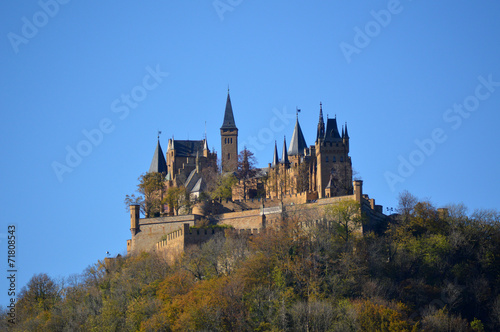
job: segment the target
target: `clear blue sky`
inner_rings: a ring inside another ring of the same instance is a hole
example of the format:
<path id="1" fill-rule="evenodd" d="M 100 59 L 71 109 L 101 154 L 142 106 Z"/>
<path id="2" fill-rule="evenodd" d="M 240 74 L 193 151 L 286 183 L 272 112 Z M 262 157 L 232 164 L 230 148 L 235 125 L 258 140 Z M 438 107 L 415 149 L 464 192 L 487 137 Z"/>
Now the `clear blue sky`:
<path id="1" fill-rule="evenodd" d="M 228 83 L 241 142 L 254 149 L 260 166 L 270 163 L 275 138 L 281 151 L 283 136 L 291 137 L 294 121 L 289 118 L 299 106 L 301 125 L 308 145 L 314 142 L 320 101 L 325 115 L 336 116 L 339 123 L 348 122 L 353 165 L 364 180 L 364 191 L 384 206 L 397 206 L 397 194 L 404 189 L 439 206 L 461 201 L 470 208 L 497 208 L 499 180 L 498 127 L 500 116 L 500 3 L 495 1 L 309 1 L 122 1 L 69 1 L 63 4 L 49 0 L 38 1 L 3 1 L 0 5 L 1 57 L 1 148 L 2 217 L 0 223 L 0 268 L 6 274 L 6 234 L 8 223 L 17 224 L 17 248 L 18 290 L 36 273 L 45 272 L 55 278 L 77 274 L 109 252 L 113 255 L 125 252 L 130 226 L 123 202 L 124 195 L 134 193 L 139 175 L 149 169 L 159 129 L 164 152 L 170 136 L 180 139 L 202 139 L 206 127 L 210 147 L 220 150 L 219 129 L 222 123 Z M 7 283 L 0 277 L 0 301 L 5 304 Z M 81 160 L 67 152 L 79 149 Z"/>

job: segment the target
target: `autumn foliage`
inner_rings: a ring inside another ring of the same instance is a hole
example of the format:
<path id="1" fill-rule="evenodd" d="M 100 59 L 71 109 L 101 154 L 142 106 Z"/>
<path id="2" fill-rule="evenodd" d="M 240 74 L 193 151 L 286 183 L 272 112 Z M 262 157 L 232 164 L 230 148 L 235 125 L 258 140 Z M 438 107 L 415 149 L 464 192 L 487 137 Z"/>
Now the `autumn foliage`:
<path id="1" fill-rule="evenodd" d="M 304 217 L 289 216 L 281 223 L 259 235 L 217 237 L 200 246 L 191 248 L 171 266 L 153 253 L 104 260 L 89 267 L 80 275 L 56 281 L 45 274 L 35 275 L 21 293 L 17 302 L 18 322 L 12 326 L 4 321 L 1 327 L 16 331 L 485 331 L 500 331 L 500 215 L 497 211 L 483 210 L 470 213 L 461 205 L 449 206 L 447 210 L 438 210 L 429 202 L 418 200 L 405 192 L 401 198 L 400 213 L 393 217 L 387 228 L 378 234 L 351 232 L 349 226 L 360 222 L 358 214 L 329 208 L 332 227 L 303 227 Z"/>

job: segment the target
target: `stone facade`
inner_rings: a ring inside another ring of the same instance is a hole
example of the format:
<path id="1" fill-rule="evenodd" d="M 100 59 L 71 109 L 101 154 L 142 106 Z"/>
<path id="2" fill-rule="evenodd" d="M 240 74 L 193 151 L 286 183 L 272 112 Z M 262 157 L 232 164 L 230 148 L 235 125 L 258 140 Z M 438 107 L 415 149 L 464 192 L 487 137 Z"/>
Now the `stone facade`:
<path id="1" fill-rule="evenodd" d="M 326 127 L 324 122 L 321 103 L 320 112 L 315 144 L 307 147 L 297 116 L 294 132 L 288 150 L 284 141 L 281 159 L 278 159 L 278 150 L 276 144 L 272 163 L 268 164 L 268 180 L 266 184 L 266 197 L 280 197 L 286 195 L 307 192 L 316 195 L 320 198 L 349 195 L 353 193 L 352 182 L 352 162 L 349 153 L 349 137 L 346 123 L 340 135 L 336 118 L 332 119 L 327 118 Z"/>

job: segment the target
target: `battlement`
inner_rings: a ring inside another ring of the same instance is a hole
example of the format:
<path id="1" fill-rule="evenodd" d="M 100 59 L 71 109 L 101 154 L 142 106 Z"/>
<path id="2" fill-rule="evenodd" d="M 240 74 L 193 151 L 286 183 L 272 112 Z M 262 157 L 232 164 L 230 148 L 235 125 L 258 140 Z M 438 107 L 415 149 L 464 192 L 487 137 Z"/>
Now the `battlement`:
<path id="1" fill-rule="evenodd" d="M 161 240 L 155 244 L 155 251 L 163 255 L 167 261 L 172 262 L 185 250 L 187 246 L 194 245 L 200 245 L 220 234 L 224 237 L 228 235 L 243 235 L 252 236 L 260 233 L 262 229 L 239 229 L 218 227 L 210 228 L 192 228 L 189 223 L 185 223 L 182 227 L 163 236 Z"/>

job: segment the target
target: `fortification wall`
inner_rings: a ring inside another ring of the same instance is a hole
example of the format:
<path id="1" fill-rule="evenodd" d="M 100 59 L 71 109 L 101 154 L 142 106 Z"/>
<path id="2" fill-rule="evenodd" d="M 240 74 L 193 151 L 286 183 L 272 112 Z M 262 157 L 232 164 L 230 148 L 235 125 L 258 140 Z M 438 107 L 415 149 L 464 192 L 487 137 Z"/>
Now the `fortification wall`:
<path id="1" fill-rule="evenodd" d="M 200 216 L 194 215 L 186 215 L 182 216 L 173 216 L 154 218 L 144 218 L 139 220 L 139 228 L 137 234 L 132 238 L 131 249 L 131 253 L 133 254 L 141 252 L 154 250 L 156 243 L 160 241 L 163 236 L 179 229 L 182 228 L 184 223 L 187 223 L 191 226 L 195 226 L 196 221 L 200 219 Z"/>
<path id="2" fill-rule="evenodd" d="M 185 248 L 185 228 L 183 227 L 169 233 L 163 236 L 161 241 L 156 244 L 154 249 L 161 255 L 165 258 L 168 263 L 173 263 L 176 257 L 177 257 L 183 253 Z M 185 224 L 189 228 L 189 224 Z"/>
<path id="3" fill-rule="evenodd" d="M 223 237 L 225 233 L 225 229 L 221 228 L 205 228 L 191 229 L 188 227 L 185 231 L 185 243 L 184 241 L 185 246 L 194 245 L 200 245 L 208 241 L 220 233 Z"/>
<path id="4" fill-rule="evenodd" d="M 237 229 L 258 229 L 262 228 L 263 224 L 263 217 L 259 208 L 252 210 L 222 214 L 217 217 L 219 224 L 224 224 L 229 225 Z"/>

